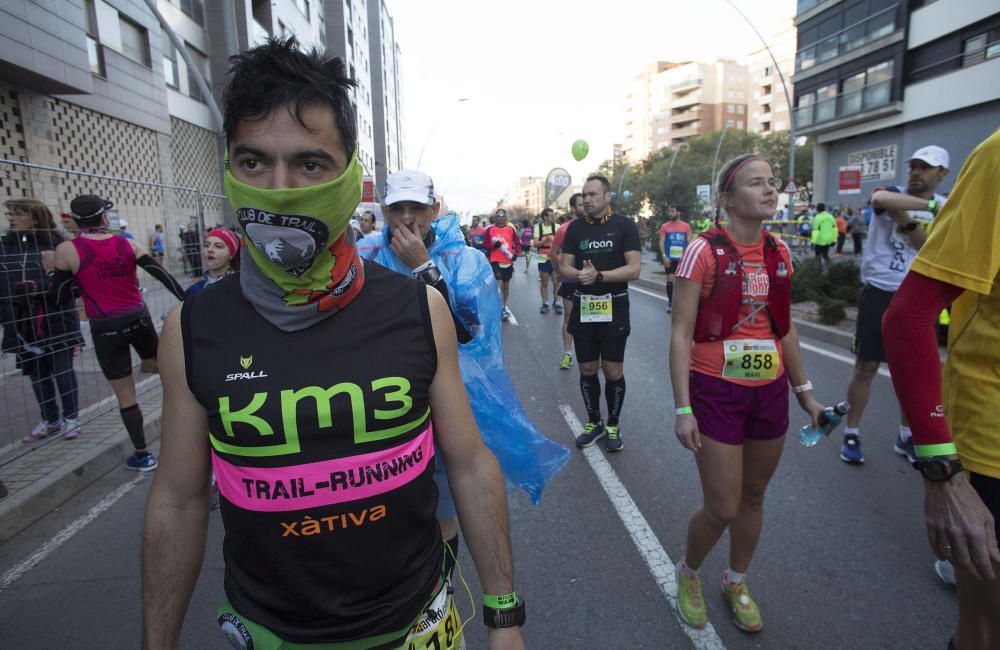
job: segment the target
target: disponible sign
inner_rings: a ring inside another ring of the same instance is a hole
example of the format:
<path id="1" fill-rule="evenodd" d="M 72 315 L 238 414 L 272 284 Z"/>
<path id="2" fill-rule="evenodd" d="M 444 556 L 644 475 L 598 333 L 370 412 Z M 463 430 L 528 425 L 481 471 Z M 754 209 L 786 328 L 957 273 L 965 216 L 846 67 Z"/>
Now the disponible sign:
<path id="1" fill-rule="evenodd" d="M 847 166 L 857 165 L 861 167 L 861 181 L 876 181 L 896 179 L 897 145 L 888 145 L 854 152 L 848 154 Z"/>
<path id="2" fill-rule="evenodd" d="M 844 165 L 839 167 L 839 194 L 860 194 L 863 170 L 863 165 Z"/>

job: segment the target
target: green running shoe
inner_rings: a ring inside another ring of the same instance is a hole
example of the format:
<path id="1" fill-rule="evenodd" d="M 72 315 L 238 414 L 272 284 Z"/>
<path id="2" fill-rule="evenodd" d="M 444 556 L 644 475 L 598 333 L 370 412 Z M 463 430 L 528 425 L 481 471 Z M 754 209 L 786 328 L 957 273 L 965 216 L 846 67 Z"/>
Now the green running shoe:
<path id="1" fill-rule="evenodd" d="M 595 422 L 589 422 L 585 425 L 584 430 L 581 434 L 577 436 L 575 443 L 578 448 L 584 448 L 590 446 L 606 435 L 605 427 L 602 419 Z"/>
<path id="2" fill-rule="evenodd" d="M 690 578 L 677 564 L 676 572 L 678 588 L 677 597 L 677 605 L 680 616 L 687 624 L 696 629 L 702 629 L 706 626 L 708 621 L 706 607 L 703 599 L 700 578 L 697 574 Z"/>
<path id="3" fill-rule="evenodd" d="M 617 452 L 623 450 L 623 442 L 620 435 L 619 426 L 615 425 L 606 425 L 605 429 L 607 434 L 605 441 L 605 447 L 608 452 Z"/>
<path id="4" fill-rule="evenodd" d="M 723 595 L 733 614 L 733 623 L 742 630 L 751 633 L 759 632 L 762 628 L 762 619 L 758 607 L 749 594 L 745 579 L 741 582 L 733 585 L 723 580 Z"/>
<path id="5" fill-rule="evenodd" d="M 571 368 L 572 362 L 572 355 L 569 353 L 564 353 L 560 363 L 559 368 L 563 370 L 567 370 Z"/>

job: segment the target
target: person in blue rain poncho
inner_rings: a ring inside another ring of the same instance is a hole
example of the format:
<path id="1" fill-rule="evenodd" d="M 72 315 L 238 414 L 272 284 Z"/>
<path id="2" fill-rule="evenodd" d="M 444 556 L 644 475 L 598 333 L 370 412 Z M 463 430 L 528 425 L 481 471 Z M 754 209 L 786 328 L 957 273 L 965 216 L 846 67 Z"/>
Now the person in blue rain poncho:
<path id="1" fill-rule="evenodd" d="M 362 239 L 358 244 L 359 254 L 397 272 L 411 275 L 436 288 L 449 302 L 459 342 L 459 365 L 475 418 L 485 442 L 496 456 L 509 487 L 520 487 L 528 493 L 534 503 L 538 503 L 545 485 L 568 461 L 569 451 L 540 434 L 522 409 L 504 365 L 501 332 L 501 300 L 498 286 L 486 257 L 476 250 L 467 246 L 456 215 L 452 212 L 436 219 L 440 209 L 431 177 L 421 172 L 405 170 L 389 174 L 382 206 L 387 227 Z M 457 552 L 458 536 L 456 512 L 442 464 L 438 462 L 435 475 L 440 494 L 437 514 L 445 541 Z"/>

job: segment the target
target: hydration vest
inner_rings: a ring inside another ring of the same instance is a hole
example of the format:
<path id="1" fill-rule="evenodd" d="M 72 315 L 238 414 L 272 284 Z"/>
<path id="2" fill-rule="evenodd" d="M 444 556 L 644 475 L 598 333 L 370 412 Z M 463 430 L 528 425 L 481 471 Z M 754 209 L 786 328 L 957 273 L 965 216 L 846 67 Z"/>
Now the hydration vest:
<path id="1" fill-rule="evenodd" d="M 701 300 L 694 332 L 694 341 L 698 343 L 722 340 L 732 335 L 739 321 L 743 294 L 744 272 L 742 259 L 722 228 L 714 227 L 698 236 L 706 239 L 716 259 L 716 272 L 715 283 L 710 294 Z M 790 330 L 791 275 L 775 238 L 767 232 L 762 232 L 764 247 L 764 263 L 769 279 L 769 290 L 767 300 L 767 308 L 773 331 L 778 339 L 783 338 Z"/>

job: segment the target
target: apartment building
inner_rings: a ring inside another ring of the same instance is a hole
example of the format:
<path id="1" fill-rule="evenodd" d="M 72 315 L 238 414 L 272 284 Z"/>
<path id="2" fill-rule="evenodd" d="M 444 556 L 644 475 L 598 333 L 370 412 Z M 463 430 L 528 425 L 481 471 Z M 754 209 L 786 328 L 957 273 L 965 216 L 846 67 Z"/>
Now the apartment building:
<path id="1" fill-rule="evenodd" d="M 762 45 L 747 55 L 748 102 L 748 130 L 757 133 L 768 133 L 774 131 L 786 131 L 790 129 L 789 100 L 794 97 L 793 92 L 792 76 L 794 72 L 797 32 L 793 18 L 789 18 L 765 38 L 770 51 Z M 789 90 L 787 99 L 781 79 L 782 74 Z"/>
<path id="2" fill-rule="evenodd" d="M 814 137 L 814 196 L 828 202 L 860 201 L 880 185 L 905 183 L 908 156 L 920 147 L 935 143 L 950 152 L 952 170 L 939 190 L 948 191 L 970 150 L 1000 125 L 1000 7 L 992 0 L 798 0 L 798 44 L 794 77 L 797 133 Z"/>
<path id="3" fill-rule="evenodd" d="M 646 67 L 634 80 L 632 92 L 625 97 L 625 134 L 623 146 L 623 157 L 629 161 L 640 161 L 659 149 L 676 145 L 691 136 L 721 130 L 725 127 L 746 130 L 748 125 L 748 71 L 746 66 L 729 59 L 721 59 L 711 63 L 695 62 L 656 62 Z"/>
<path id="4" fill-rule="evenodd" d="M 209 225 L 226 221 L 229 210 L 222 195 L 222 128 L 197 80 L 203 76 L 215 101 L 219 101 L 231 54 L 260 43 L 270 35 L 295 35 L 300 44 L 343 56 L 358 86 L 354 93 L 359 129 L 359 156 L 369 173 L 374 173 L 377 159 L 393 168 L 401 158 L 399 111 L 399 50 L 392 33 L 371 35 L 368 0 L 233 0 L 209 3 L 202 0 L 157 0 L 156 8 L 164 23 L 140 0 L 11 0 L 0 5 L 0 200 L 29 195 L 44 200 L 54 212 L 65 212 L 74 195 L 90 192 L 109 193 L 140 242 L 161 222 L 170 238 L 194 217 Z M 11 165 L 4 160 L 86 172 L 101 177 L 131 179 L 128 183 L 73 174 L 54 175 Z M 386 72 L 371 64 L 372 43 L 389 53 Z M 378 101 L 385 109 L 376 121 L 373 114 L 373 86 L 391 86 Z M 371 0 L 379 14 L 378 27 L 392 24 L 381 0 Z M 194 188 L 204 194 L 161 189 L 144 183 Z M 167 27 L 183 47 L 186 58 L 168 34 Z M 378 137 L 387 153 L 375 153 Z"/>
<path id="5" fill-rule="evenodd" d="M 520 178 L 514 183 L 510 185 L 505 193 L 502 205 L 508 208 L 521 208 L 534 216 L 539 215 L 544 207 L 546 177 L 529 176 Z M 582 185 L 571 185 L 562 192 L 554 204 L 550 206 L 558 212 L 568 211 L 570 197 L 582 189 Z"/>
<path id="6" fill-rule="evenodd" d="M 389 14 L 384 0 L 370 0 L 368 4 L 369 32 L 378 36 L 370 40 L 370 56 L 373 78 L 380 75 L 381 79 L 373 79 L 372 121 L 374 125 L 375 175 L 377 186 L 384 189 L 387 175 L 402 168 L 405 153 L 400 122 L 402 98 L 399 73 L 399 63 L 400 51 L 395 39 L 395 28 L 393 19 Z"/>

